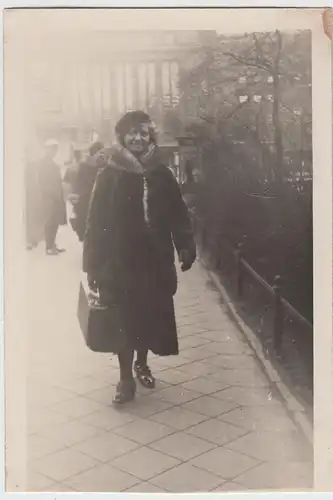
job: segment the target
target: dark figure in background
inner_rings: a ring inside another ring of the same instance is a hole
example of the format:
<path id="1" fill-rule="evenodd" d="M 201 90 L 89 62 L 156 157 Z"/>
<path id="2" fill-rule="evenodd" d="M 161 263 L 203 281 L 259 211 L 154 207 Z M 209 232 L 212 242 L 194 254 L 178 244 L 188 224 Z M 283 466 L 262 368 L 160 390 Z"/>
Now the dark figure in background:
<path id="1" fill-rule="evenodd" d="M 99 142 L 95 142 L 89 149 L 89 156 L 86 162 L 80 164 L 76 175 L 71 199 L 73 206 L 73 210 L 75 218 L 72 221 L 73 228 L 77 234 L 80 242 L 83 242 L 85 232 L 88 209 L 91 195 L 99 169 L 105 166 L 104 147 L 103 143 Z"/>
<path id="2" fill-rule="evenodd" d="M 69 165 L 64 176 L 63 181 L 69 188 L 69 198 L 70 200 L 73 193 L 78 172 L 79 167 L 81 162 L 81 151 L 77 150 L 73 150 L 73 161 L 68 161 Z"/>
<path id="3" fill-rule="evenodd" d="M 44 144 L 45 152 L 44 156 L 39 163 L 39 183 L 41 198 L 41 207 L 44 225 L 44 234 L 46 250 L 47 255 L 57 255 L 65 250 L 56 246 L 56 238 L 59 226 L 67 223 L 66 211 L 60 167 L 55 163 L 54 159 L 58 151 L 58 142 L 55 140 L 49 140 Z"/>
<path id="4" fill-rule="evenodd" d="M 183 201 L 178 184 L 169 169 L 160 163 L 153 126 L 148 115 L 140 111 L 125 113 L 116 126 L 117 144 L 108 151 L 108 165 L 98 174 L 91 199 L 84 242 L 83 259 L 83 269 L 87 274 L 90 287 L 99 292 L 101 301 L 114 305 L 121 320 L 125 346 L 113 350 L 119 357 L 120 379 L 114 400 L 114 404 L 122 404 L 133 399 L 137 390 L 133 375 L 134 350 L 138 352 L 134 367 L 138 379 L 145 387 L 153 388 L 156 382 L 147 364 L 148 349 L 160 356 L 177 355 L 179 351 L 175 318 L 173 297 L 177 289 L 177 279 L 173 241 L 176 248 L 183 272 L 190 269 L 196 257 L 196 249 L 186 206 Z"/>
<path id="5" fill-rule="evenodd" d="M 194 168 L 191 161 L 189 159 L 185 166 L 185 181 L 186 182 L 182 183 L 181 190 L 185 202 L 192 216 L 194 216 L 197 206 L 197 202 L 199 187 L 197 180 L 196 180 Z"/>
<path id="6" fill-rule="evenodd" d="M 42 206 L 41 203 L 41 195 L 39 187 L 38 167 L 38 163 L 29 161 L 26 165 L 25 172 L 25 213 L 26 235 L 26 246 L 27 250 L 31 250 L 38 245 L 38 244 L 43 238 Z"/>

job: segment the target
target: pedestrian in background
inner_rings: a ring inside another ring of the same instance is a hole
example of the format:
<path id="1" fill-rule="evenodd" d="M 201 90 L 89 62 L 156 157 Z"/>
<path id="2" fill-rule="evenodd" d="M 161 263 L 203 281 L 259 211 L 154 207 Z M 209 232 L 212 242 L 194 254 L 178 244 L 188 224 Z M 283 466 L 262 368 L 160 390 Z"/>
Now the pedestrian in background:
<path id="1" fill-rule="evenodd" d="M 72 153 L 72 160 L 69 161 L 63 180 L 67 187 L 68 197 L 69 202 L 73 194 L 79 167 L 82 160 L 82 154 L 80 150 L 74 149 Z"/>
<path id="2" fill-rule="evenodd" d="M 187 209 L 183 201 L 177 181 L 168 168 L 160 163 L 154 128 L 149 116 L 141 111 L 133 111 L 125 114 L 115 126 L 118 144 L 108 150 L 108 164 L 97 176 L 89 208 L 83 253 L 83 269 L 87 273 L 90 288 L 98 292 L 101 303 L 111 305 L 121 324 L 121 342 L 115 340 L 114 347 L 109 350 L 119 356 L 120 379 L 114 400 L 114 404 L 122 404 L 133 399 L 137 390 L 133 374 L 134 351 L 138 351 L 134 367 L 138 380 L 147 388 L 155 387 L 155 380 L 147 363 L 148 350 L 160 356 L 175 355 L 179 353 L 173 297 L 177 289 L 177 277 L 174 259 L 174 242 L 183 271 L 190 269 L 196 257 L 196 250 Z M 105 335 L 112 337 L 113 331 L 105 331 Z"/>
<path id="3" fill-rule="evenodd" d="M 39 189 L 38 163 L 29 158 L 26 162 L 25 167 L 25 216 L 26 238 L 26 246 L 27 250 L 31 250 L 36 247 L 43 237 L 42 209 L 40 187 Z"/>
<path id="4" fill-rule="evenodd" d="M 58 152 L 59 144 L 55 139 L 48 139 L 44 145 L 44 157 L 39 161 L 38 168 L 38 177 L 41 200 L 41 207 L 43 219 L 45 245 L 46 255 L 57 255 L 65 250 L 56 246 L 56 241 L 57 233 L 60 225 L 65 225 L 67 221 L 66 211 L 60 167 L 54 160 Z"/>
<path id="5" fill-rule="evenodd" d="M 76 175 L 73 184 L 73 189 L 71 199 L 73 206 L 74 217 L 71 221 L 73 229 L 77 234 L 80 242 L 83 242 L 86 225 L 86 221 L 89 205 L 90 198 L 99 169 L 105 166 L 104 145 L 100 142 L 95 142 L 89 149 L 89 155 L 86 161 L 81 163 L 78 167 Z"/>

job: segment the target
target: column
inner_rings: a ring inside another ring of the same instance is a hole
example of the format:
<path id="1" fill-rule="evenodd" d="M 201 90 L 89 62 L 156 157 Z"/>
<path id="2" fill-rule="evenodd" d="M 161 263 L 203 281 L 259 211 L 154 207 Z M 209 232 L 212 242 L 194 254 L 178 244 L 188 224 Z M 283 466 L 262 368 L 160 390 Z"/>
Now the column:
<path id="1" fill-rule="evenodd" d="M 173 94 L 172 77 L 172 62 L 169 61 L 168 64 L 168 69 L 169 87 L 170 103 L 172 106 L 173 100 Z"/>
<path id="2" fill-rule="evenodd" d="M 160 62 L 156 62 L 155 65 L 155 77 L 156 85 L 155 89 L 156 93 L 156 97 L 160 100 L 163 96 L 162 76 L 162 66 Z"/>
<path id="3" fill-rule="evenodd" d="M 149 71 L 149 63 L 146 63 L 145 66 L 146 79 L 145 84 L 145 103 L 146 109 L 148 112 L 150 101 L 150 87 L 149 76 L 150 78 Z"/>
<path id="4" fill-rule="evenodd" d="M 140 93 L 139 90 L 138 65 L 136 64 L 131 64 L 130 67 L 131 74 L 130 81 L 131 79 L 132 93 L 132 107 L 135 109 L 139 107 L 140 106 L 139 101 L 139 97 Z"/>
<path id="5" fill-rule="evenodd" d="M 126 63 L 123 63 L 121 66 L 121 83 L 123 91 L 123 109 L 124 111 L 127 107 L 128 105 L 128 95 L 127 80 L 127 76 Z"/>

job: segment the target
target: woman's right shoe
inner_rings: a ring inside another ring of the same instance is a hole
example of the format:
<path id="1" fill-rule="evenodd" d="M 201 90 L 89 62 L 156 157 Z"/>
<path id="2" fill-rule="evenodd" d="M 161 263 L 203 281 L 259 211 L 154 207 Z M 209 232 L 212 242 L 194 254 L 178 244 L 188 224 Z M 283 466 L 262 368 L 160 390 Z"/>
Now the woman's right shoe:
<path id="1" fill-rule="evenodd" d="M 130 379 L 132 380 L 122 380 L 117 384 L 116 393 L 116 394 L 113 400 L 113 404 L 116 405 L 121 405 L 131 401 L 135 398 L 136 390 L 136 384 L 134 379 Z"/>

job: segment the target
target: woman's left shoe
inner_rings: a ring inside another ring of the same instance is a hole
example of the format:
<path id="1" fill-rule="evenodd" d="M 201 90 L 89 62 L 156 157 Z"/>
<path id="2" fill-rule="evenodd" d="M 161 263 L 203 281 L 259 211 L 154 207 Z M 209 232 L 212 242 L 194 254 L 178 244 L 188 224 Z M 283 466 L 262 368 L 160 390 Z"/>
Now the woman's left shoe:
<path id="1" fill-rule="evenodd" d="M 151 389 L 155 388 L 155 379 L 152 374 L 150 368 L 146 365 L 147 366 L 142 366 L 135 362 L 134 365 L 134 370 L 139 381 L 144 387 Z"/>
<path id="2" fill-rule="evenodd" d="M 117 384 L 115 397 L 114 398 L 112 402 L 115 405 L 122 405 L 126 403 L 130 402 L 135 398 L 136 390 L 136 384 L 134 379 L 131 379 L 127 380 L 122 380 Z"/>

